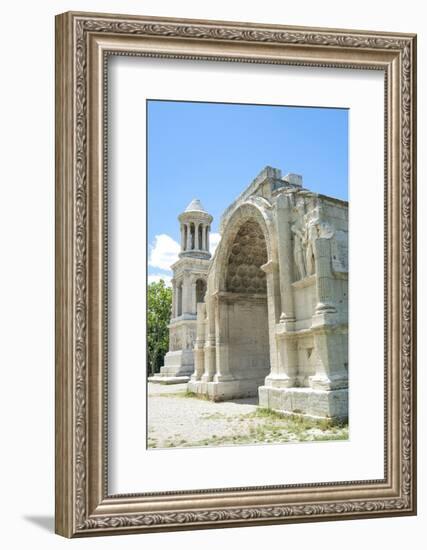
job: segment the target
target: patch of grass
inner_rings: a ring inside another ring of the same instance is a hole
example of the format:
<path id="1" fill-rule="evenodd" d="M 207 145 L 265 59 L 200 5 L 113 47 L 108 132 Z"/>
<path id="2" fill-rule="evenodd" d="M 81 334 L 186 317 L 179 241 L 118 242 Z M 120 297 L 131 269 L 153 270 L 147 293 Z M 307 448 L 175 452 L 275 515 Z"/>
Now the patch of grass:
<path id="1" fill-rule="evenodd" d="M 348 430 L 344 430 L 341 432 L 337 433 L 333 433 L 326 435 L 314 435 L 313 440 L 316 441 L 328 441 L 343 440 L 347 440 L 348 438 Z"/>
<path id="2" fill-rule="evenodd" d="M 157 442 L 156 440 L 152 438 L 148 438 L 147 445 L 148 448 L 156 448 L 157 446 Z"/>
<path id="3" fill-rule="evenodd" d="M 248 436 L 238 435 L 232 436 L 212 437 L 200 440 L 201 441 L 194 442 L 192 446 L 212 446 L 235 445 L 248 444 L 252 442 L 252 437 Z"/>
<path id="4" fill-rule="evenodd" d="M 195 441 L 189 442 L 185 440 L 169 440 L 160 446 L 164 448 L 189 447 L 204 447 L 211 446 L 213 447 L 231 445 L 266 444 L 277 444 L 290 442 L 329 441 L 348 440 L 348 430 L 344 429 L 335 433 L 330 432 L 326 434 L 311 433 L 307 430 L 298 432 L 290 431 L 278 427 L 270 423 L 265 424 L 251 425 L 248 433 L 232 434 L 221 436 L 214 434 L 210 437 L 205 438 Z M 149 447 L 156 448 L 156 444 L 149 444 Z"/>
<path id="5" fill-rule="evenodd" d="M 193 443 L 193 446 L 213 446 L 236 445 L 258 444 L 267 443 L 283 443 L 289 441 L 289 434 L 280 434 L 279 438 L 267 430 L 265 430 L 261 427 L 258 427 L 255 431 L 247 434 L 236 434 L 219 437 L 219 436 L 207 438 Z"/>
<path id="6" fill-rule="evenodd" d="M 250 413 L 254 416 L 258 418 L 264 418 L 284 420 L 286 417 L 284 414 L 274 410 L 266 408 L 258 407 L 256 411 L 254 413 Z"/>
<path id="7" fill-rule="evenodd" d="M 192 443 L 191 446 L 213 446 L 236 445 L 275 443 L 285 443 L 291 441 L 325 441 L 348 440 L 348 433 L 346 429 L 339 433 L 319 434 L 310 434 L 306 432 L 302 432 L 297 434 L 285 431 L 271 429 L 271 426 L 266 425 L 264 426 L 258 426 L 246 434 L 238 434 L 223 436 L 214 436 L 197 441 Z"/>
<path id="8" fill-rule="evenodd" d="M 295 409 L 294 414 L 286 414 L 273 410 L 259 407 L 254 413 L 251 413 L 254 418 L 265 418 L 277 421 L 281 424 L 286 424 L 289 430 L 292 431 L 295 429 L 298 431 L 316 428 L 324 431 L 331 430 L 342 429 L 348 426 L 347 423 L 329 419 L 313 419 L 297 414 Z"/>
<path id="9" fill-rule="evenodd" d="M 259 407 L 253 412 L 231 416 L 217 411 L 210 413 L 203 413 L 200 419 L 221 421 L 225 430 L 230 432 L 223 435 L 217 433 L 198 440 L 189 441 L 181 438 L 178 432 L 175 437 L 170 436 L 166 442 L 160 446 L 165 448 L 180 447 L 196 447 L 257 444 L 314 441 L 335 441 L 348 439 L 348 424 L 327 419 L 313 419 L 304 417 L 298 414 L 286 414 L 276 411 Z M 198 397 L 193 393 L 181 392 L 178 396 L 191 398 Z M 150 438 L 149 447 L 156 447 L 156 441 Z M 235 422 L 234 426 L 230 426 L 230 422 Z"/>

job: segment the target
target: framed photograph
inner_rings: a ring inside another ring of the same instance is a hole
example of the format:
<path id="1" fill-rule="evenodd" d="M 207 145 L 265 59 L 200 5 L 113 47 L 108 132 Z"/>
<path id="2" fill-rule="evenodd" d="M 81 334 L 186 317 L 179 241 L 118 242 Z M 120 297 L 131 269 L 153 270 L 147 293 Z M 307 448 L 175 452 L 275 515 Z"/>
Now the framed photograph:
<path id="1" fill-rule="evenodd" d="M 416 233 L 416 35 L 406 34 L 69 12 L 56 17 L 56 533 L 67 537 L 410 515 L 416 514 Z"/>

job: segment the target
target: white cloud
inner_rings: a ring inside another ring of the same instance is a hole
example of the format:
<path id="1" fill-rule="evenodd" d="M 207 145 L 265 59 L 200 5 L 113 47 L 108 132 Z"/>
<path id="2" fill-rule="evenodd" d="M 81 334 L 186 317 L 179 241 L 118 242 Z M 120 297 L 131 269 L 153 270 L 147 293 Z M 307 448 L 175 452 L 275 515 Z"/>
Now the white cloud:
<path id="1" fill-rule="evenodd" d="M 148 265 L 150 266 L 167 272 L 167 275 L 160 274 L 156 273 L 149 276 L 148 282 L 158 281 L 161 277 L 170 284 L 171 274 L 171 267 L 178 259 L 178 255 L 180 251 L 180 245 L 172 238 L 166 234 L 161 234 L 154 237 L 154 243 L 149 246 L 149 254 Z M 210 233 L 210 252 L 213 255 L 219 243 L 221 236 L 219 233 Z M 151 276 L 153 280 L 149 280 Z"/>
<path id="2" fill-rule="evenodd" d="M 161 234 L 155 236 L 153 245 L 150 245 L 148 265 L 154 267 L 170 272 L 171 265 L 177 261 L 180 250 L 180 245 L 167 234 Z"/>
<path id="3" fill-rule="evenodd" d="M 171 279 L 172 279 L 171 275 L 159 274 L 149 274 L 148 277 L 148 284 L 150 284 L 154 282 L 158 282 L 162 279 L 167 287 L 171 287 Z"/>
<path id="4" fill-rule="evenodd" d="M 221 235 L 218 233 L 210 233 L 209 239 L 210 251 L 212 255 L 213 255 L 218 245 L 221 238 Z"/>

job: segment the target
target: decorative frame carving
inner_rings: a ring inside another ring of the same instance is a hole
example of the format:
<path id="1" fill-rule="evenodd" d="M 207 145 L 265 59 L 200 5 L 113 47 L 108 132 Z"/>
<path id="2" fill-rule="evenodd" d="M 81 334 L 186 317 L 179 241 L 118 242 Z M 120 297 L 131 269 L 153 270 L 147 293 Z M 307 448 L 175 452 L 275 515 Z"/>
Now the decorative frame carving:
<path id="1" fill-rule="evenodd" d="M 109 534 L 340 519 L 411 515 L 416 514 L 416 395 L 415 388 L 416 240 L 415 191 L 416 161 L 415 123 L 416 119 L 416 36 L 411 34 L 303 28 L 240 23 L 81 13 L 66 13 L 56 17 L 56 413 L 56 532 L 67 537 Z M 287 64 L 322 67 L 366 68 L 385 72 L 386 298 L 386 371 L 385 479 L 358 482 L 309 484 L 108 496 L 106 480 L 106 331 L 105 268 L 107 260 L 105 243 L 106 59 L 111 54 L 253 63 Z"/>

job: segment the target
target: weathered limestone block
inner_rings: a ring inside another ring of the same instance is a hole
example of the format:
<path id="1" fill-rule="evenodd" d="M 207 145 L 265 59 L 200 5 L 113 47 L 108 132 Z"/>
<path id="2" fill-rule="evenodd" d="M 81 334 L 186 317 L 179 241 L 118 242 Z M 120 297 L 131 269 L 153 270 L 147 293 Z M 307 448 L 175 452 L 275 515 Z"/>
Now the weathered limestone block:
<path id="1" fill-rule="evenodd" d="M 259 402 L 260 406 L 285 413 L 305 416 L 311 418 L 328 418 L 341 421 L 348 420 L 348 392 L 346 389 L 330 391 L 315 390 L 308 388 L 295 388 L 281 389 L 261 387 L 259 390 Z"/>
<path id="2" fill-rule="evenodd" d="M 315 351 L 317 358 L 317 370 L 315 375 L 310 378 L 310 386 L 314 389 L 322 389 L 327 390 L 347 388 L 348 384 L 347 359 L 344 352 L 347 348 L 346 343 L 347 336 L 346 332 L 341 332 L 337 330 L 320 330 L 315 332 L 314 340 L 315 344 Z"/>

